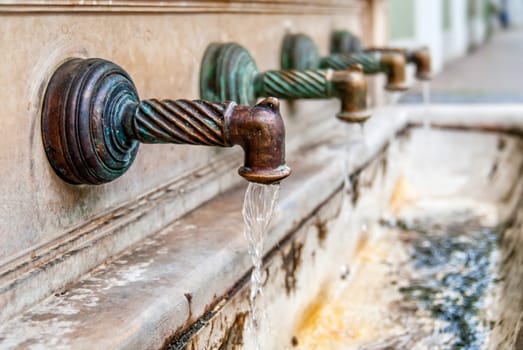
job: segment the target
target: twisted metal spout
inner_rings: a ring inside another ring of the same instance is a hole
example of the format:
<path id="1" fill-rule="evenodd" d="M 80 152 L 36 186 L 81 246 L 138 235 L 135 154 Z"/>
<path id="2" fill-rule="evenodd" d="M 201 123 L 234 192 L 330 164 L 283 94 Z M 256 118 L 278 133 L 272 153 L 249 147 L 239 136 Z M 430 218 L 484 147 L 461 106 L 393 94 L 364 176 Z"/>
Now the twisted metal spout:
<path id="1" fill-rule="evenodd" d="M 373 53 L 390 54 L 392 53 L 399 54 L 405 57 L 407 63 L 411 63 L 415 65 L 416 69 L 416 78 L 419 80 L 431 80 L 431 58 L 429 49 L 424 47 L 424 48 L 409 50 L 409 49 L 390 47 L 371 47 L 363 50 L 363 52 L 371 54 Z"/>
<path id="2" fill-rule="evenodd" d="M 284 123 L 279 114 L 279 102 L 276 98 L 270 97 L 261 101 L 253 107 L 240 106 L 236 106 L 236 113 L 226 122 L 228 141 L 232 144 L 240 145 L 245 150 L 245 157 L 244 164 L 238 171 L 241 176 L 252 182 L 268 184 L 276 182 L 286 177 L 290 174 L 290 170 L 285 164 L 285 145 L 284 141 L 285 135 Z"/>
<path id="3" fill-rule="evenodd" d="M 339 98 L 341 102 L 341 111 L 337 114 L 338 118 L 348 122 L 363 122 L 371 115 L 367 109 L 366 98 L 367 86 L 360 66 L 355 66 L 351 69 L 341 72 L 335 72 L 329 69 L 287 70 L 259 72 L 253 59 L 243 47 L 233 43 L 228 44 L 212 44 L 208 47 L 204 56 L 200 78 L 200 90 L 202 98 L 221 101 L 230 99 L 243 104 L 253 104 L 259 97 L 272 96 L 289 100 L 302 99 L 312 99 Z"/>
<path id="4" fill-rule="evenodd" d="M 341 103 L 341 110 L 336 115 L 340 120 L 352 123 L 363 122 L 370 117 L 370 113 L 367 108 L 367 84 L 364 78 L 362 66 L 356 63 L 348 70 L 335 71 L 331 69 L 323 70 L 300 70 L 268 71 L 260 74 L 258 78 L 261 82 L 256 85 L 259 88 L 256 90 L 258 96 L 274 96 L 290 100 L 305 98 L 318 99 L 332 97 L 336 97 L 340 99 Z"/>
<path id="5" fill-rule="evenodd" d="M 311 69 L 313 68 L 343 70 L 347 69 L 357 64 L 361 65 L 365 74 L 370 74 L 385 73 L 387 76 L 387 83 L 385 89 L 395 91 L 402 91 L 407 89 L 405 69 L 406 62 L 404 57 L 397 53 L 375 54 L 358 53 L 350 54 L 342 53 L 321 57 L 315 44 L 309 37 L 303 34 L 294 34 L 285 36 L 282 48 L 282 68 L 287 69 Z M 334 47 L 345 46 L 355 49 L 352 41 L 342 42 L 340 38 L 336 38 Z"/>
<path id="6" fill-rule="evenodd" d="M 341 70 L 356 64 L 360 64 L 363 68 L 363 72 L 366 74 L 372 74 L 385 73 L 387 77 L 386 89 L 392 91 L 403 91 L 409 89 L 405 82 L 406 80 L 406 74 L 405 67 L 406 63 L 405 59 L 402 55 L 395 53 L 388 53 L 376 55 L 372 54 L 358 53 L 360 54 L 333 54 L 326 57 L 322 58 L 319 64 L 320 68 L 330 68 L 338 70 Z"/>
<path id="7" fill-rule="evenodd" d="M 360 39 L 352 34 L 350 31 L 341 31 L 334 31 L 331 35 L 331 41 L 330 50 L 331 54 L 345 54 L 368 53 L 397 53 L 403 55 L 408 63 L 413 63 L 416 67 L 416 78 L 420 80 L 431 80 L 431 60 L 430 51 L 426 46 L 418 49 L 411 49 L 392 47 L 375 47 L 363 48 Z"/>
<path id="8" fill-rule="evenodd" d="M 239 170 L 240 175 L 249 181 L 267 184 L 277 182 L 289 175 L 291 170 L 285 164 L 285 132 L 277 99 L 265 99 L 253 107 L 238 106 L 235 102 L 218 103 L 205 101 L 173 100 L 162 100 L 152 99 L 140 101 L 132 80 L 122 68 L 108 61 L 96 59 L 71 59 L 60 66 L 52 77 L 45 93 L 42 115 L 42 135 L 47 156 L 55 172 L 65 181 L 72 184 L 102 184 L 113 180 L 122 175 L 131 165 L 136 155 L 139 143 L 170 143 L 229 147 L 239 144 L 245 151 L 245 163 Z"/>
<path id="9" fill-rule="evenodd" d="M 432 77 L 432 69 L 431 56 L 429 48 L 425 47 L 424 48 L 413 50 L 407 53 L 407 61 L 416 64 L 416 77 L 420 80 L 430 80 Z"/>

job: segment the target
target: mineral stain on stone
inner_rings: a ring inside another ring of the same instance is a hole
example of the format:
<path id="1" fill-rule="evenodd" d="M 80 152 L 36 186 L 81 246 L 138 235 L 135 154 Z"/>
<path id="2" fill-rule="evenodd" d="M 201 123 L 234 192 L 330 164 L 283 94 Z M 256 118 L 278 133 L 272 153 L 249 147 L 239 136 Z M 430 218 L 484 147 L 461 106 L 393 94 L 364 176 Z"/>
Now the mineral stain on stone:
<path id="1" fill-rule="evenodd" d="M 297 283 L 297 278 L 296 274 L 298 269 L 301 262 L 301 254 L 303 246 L 303 243 L 292 241 L 290 250 L 286 253 L 282 253 L 282 267 L 285 272 L 285 278 L 284 280 L 285 284 L 285 288 L 287 295 L 291 295 L 292 292 L 296 289 Z"/>
<path id="2" fill-rule="evenodd" d="M 399 222 L 395 225 L 405 231 L 414 233 L 412 245 L 411 260 L 412 268 L 416 275 L 410 279 L 409 284 L 399 288 L 406 301 L 415 302 L 420 309 L 428 310 L 431 316 L 444 322 L 446 326 L 438 332 L 450 335 L 445 346 L 450 349 L 474 350 L 482 348 L 490 325 L 477 315 L 483 306 L 487 289 L 495 282 L 495 261 L 494 254 L 502 227 L 490 228 L 481 227 L 472 221 L 467 221 L 459 224 L 441 225 L 419 222 L 409 225 L 404 222 Z"/>
<path id="3" fill-rule="evenodd" d="M 244 336 L 243 332 L 245 327 L 245 323 L 247 315 L 247 312 L 242 312 L 237 314 L 236 315 L 234 321 L 231 326 L 227 329 L 219 347 L 218 350 L 230 350 L 239 349 L 243 347 L 244 341 Z"/>

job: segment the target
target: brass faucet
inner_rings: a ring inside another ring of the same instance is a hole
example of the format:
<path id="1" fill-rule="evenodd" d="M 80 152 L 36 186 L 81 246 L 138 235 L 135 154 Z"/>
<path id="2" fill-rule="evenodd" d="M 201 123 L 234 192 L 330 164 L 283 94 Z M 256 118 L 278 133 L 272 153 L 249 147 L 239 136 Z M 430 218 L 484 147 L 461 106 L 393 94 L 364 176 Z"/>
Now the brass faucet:
<path id="1" fill-rule="evenodd" d="M 402 54 L 408 63 L 413 63 L 416 67 L 416 78 L 420 80 L 431 80 L 431 59 L 430 50 L 426 47 L 415 49 L 411 49 L 392 47 L 375 47 L 363 48 L 360 39 L 358 38 L 348 31 L 336 31 L 331 34 L 331 39 L 330 50 L 331 54 L 346 54 L 366 52 L 367 53 L 382 53 L 393 52 Z"/>
<path id="2" fill-rule="evenodd" d="M 406 64 L 406 58 L 400 53 L 395 52 L 375 53 L 367 53 L 361 52 L 348 54 L 346 53 L 340 53 L 332 54 L 324 57 L 320 57 L 318 49 L 310 37 L 303 34 L 289 34 L 285 36 L 282 47 L 281 60 L 281 65 L 283 69 L 302 69 L 329 68 L 337 70 L 342 70 L 353 65 L 357 64 L 361 65 L 365 74 L 372 74 L 385 73 L 387 76 L 387 83 L 385 89 L 393 91 L 403 91 L 407 89 L 405 68 Z"/>
<path id="3" fill-rule="evenodd" d="M 386 47 L 384 48 L 374 47 L 365 49 L 365 52 L 379 52 L 383 53 L 392 52 L 396 52 L 402 54 L 406 59 L 408 63 L 413 63 L 416 67 L 416 78 L 419 80 L 431 80 L 431 58 L 429 49 L 425 47 L 420 48 L 411 50 L 402 48 L 390 48 Z"/>
<path id="4" fill-rule="evenodd" d="M 366 102 L 367 84 L 363 76 L 361 66 L 355 64 L 342 71 L 334 71 L 330 69 L 286 70 L 259 72 L 254 60 L 245 48 L 235 43 L 229 43 L 221 44 L 215 43 L 208 46 L 203 58 L 200 74 L 200 94 L 203 99 L 214 101 L 224 101 L 231 100 L 243 104 L 252 104 L 256 102 L 257 98 L 271 96 L 290 100 L 303 99 L 320 99 L 336 97 L 341 100 L 341 111 L 336 115 L 340 119 L 347 122 L 363 122 L 370 117 Z"/>
<path id="5" fill-rule="evenodd" d="M 135 87 L 129 75 L 120 67 L 111 62 L 99 58 L 83 59 L 76 58 L 64 62 L 54 73 L 45 92 L 42 113 L 42 133 L 44 145 L 48 159 L 56 173 L 65 181 L 72 184 L 101 184 L 112 181 L 123 174 L 131 165 L 138 150 L 139 143 L 170 143 L 230 147 L 238 144 L 244 149 L 245 155 L 244 163 L 238 173 L 248 181 L 266 184 L 278 182 L 291 174 L 285 163 L 285 133 L 283 121 L 279 113 L 279 101 L 274 98 L 268 98 L 251 107 L 237 105 L 234 101 L 221 103 L 202 101 L 149 99 L 140 101 Z"/>

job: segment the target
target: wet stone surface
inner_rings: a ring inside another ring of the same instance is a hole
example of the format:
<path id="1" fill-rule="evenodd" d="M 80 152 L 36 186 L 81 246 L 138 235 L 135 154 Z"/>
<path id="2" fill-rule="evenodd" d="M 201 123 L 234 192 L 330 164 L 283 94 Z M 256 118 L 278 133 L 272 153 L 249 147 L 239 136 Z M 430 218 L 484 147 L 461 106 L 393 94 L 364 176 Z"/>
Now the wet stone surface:
<path id="1" fill-rule="evenodd" d="M 300 350 L 320 349 L 391 350 L 466 350 L 497 349 L 492 329 L 501 322 L 499 311 L 499 299 L 505 299 L 500 292 L 505 284 L 499 269 L 505 264 L 500 240 L 508 230 L 502 225 L 487 228 L 486 223 L 492 223 L 482 210 L 459 209 L 442 211 L 434 208 L 434 212 L 425 210 L 410 212 L 409 221 L 395 219 L 380 222 L 371 229 L 372 234 L 357 247 L 351 266 L 350 275 L 320 293 L 305 311 L 290 343 Z"/>
<path id="2" fill-rule="evenodd" d="M 444 322 L 435 331 L 435 335 L 440 335 L 435 341 L 439 347 L 447 349 L 465 349 L 470 350 L 481 349 L 488 341 L 488 333 L 493 324 L 481 315 L 481 311 L 485 306 L 486 291 L 496 282 L 496 252 L 499 234 L 503 231 L 502 227 L 487 228 L 479 226 L 474 219 L 446 224 L 416 221 L 410 224 L 400 221 L 393 224 L 402 231 L 401 237 L 411 245 L 411 258 L 408 262 L 410 272 L 408 277 L 399 288 L 405 305 L 411 304 L 416 309 L 428 311 L 430 316 Z"/>

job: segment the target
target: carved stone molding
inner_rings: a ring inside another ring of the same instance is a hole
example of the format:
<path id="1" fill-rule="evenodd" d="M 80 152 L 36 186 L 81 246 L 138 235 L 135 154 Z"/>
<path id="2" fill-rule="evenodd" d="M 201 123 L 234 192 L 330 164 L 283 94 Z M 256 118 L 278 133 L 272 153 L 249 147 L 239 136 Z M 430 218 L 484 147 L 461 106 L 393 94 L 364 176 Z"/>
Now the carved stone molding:
<path id="1" fill-rule="evenodd" d="M 0 0 L 0 13 L 5 12 L 21 13 L 28 12 L 32 13 L 83 12 L 144 13 L 255 13 L 278 14 L 303 14 L 326 15 L 339 13 L 339 11 L 352 10 L 367 2 L 367 0 L 259 0 L 255 1 L 239 0 L 232 0 L 228 1 L 222 0 L 195 0 L 183 1 L 173 0 L 161 1 L 153 0 L 149 1 L 143 0 L 50 0 L 43 1 L 30 0 Z"/>

